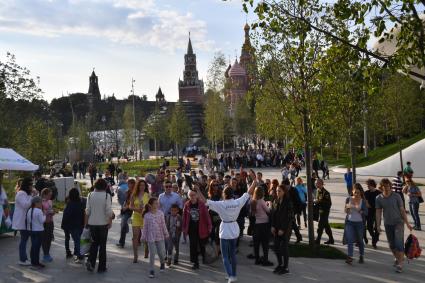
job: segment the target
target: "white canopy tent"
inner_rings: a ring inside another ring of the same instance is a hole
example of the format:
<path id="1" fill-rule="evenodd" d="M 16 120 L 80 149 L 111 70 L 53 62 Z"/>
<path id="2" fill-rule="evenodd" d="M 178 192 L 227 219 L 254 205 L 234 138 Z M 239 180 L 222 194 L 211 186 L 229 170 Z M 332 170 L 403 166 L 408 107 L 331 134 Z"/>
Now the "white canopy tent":
<path id="1" fill-rule="evenodd" d="M 0 171 L 2 170 L 25 171 L 34 171 L 38 170 L 39 166 L 34 164 L 25 158 L 23 157 L 12 149 L 8 148 L 0 148 Z"/>

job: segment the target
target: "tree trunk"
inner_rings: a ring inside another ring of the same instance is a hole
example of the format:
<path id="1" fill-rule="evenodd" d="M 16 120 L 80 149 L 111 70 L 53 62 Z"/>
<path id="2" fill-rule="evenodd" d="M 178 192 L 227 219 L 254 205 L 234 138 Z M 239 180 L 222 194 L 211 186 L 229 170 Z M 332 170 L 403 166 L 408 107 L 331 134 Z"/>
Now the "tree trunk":
<path id="1" fill-rule="evenodd" d="M 364 146 L 364 157 L 366 157 L 367 159 L 368 153 L 368 136 L 366 120 L 365 119 L 364 126 L 364 138 L 363 142 Z"/>
<path id="2" fill-rule="evenodd" d="M 310 247 L 314 247 L 315 243 L 314 227 L 313 214 L 313 199 L 314 201 L 313 193 L 313 189 L 311 175 L 311 153 L 310 142 L 309 129 L 307 112 L 308 111 L 304 110 L 303 117 L 303 124 L 305 139 L 304 147 L 306 164 L 305 166 L 306 170 L 307 188 L 308 210 L 308 231 L 309 243 Z"/>
<path id="3" fill-rule="evenodd" d="M 352 135 L 350 132 L 349 137 L 350 154 L 351 156 L 351 163 L 353 178 L 353 184 L 357 183 L 356 182 L 356 154 Z"/>
<path id="4" fill-rule="evenodd" d="M 177 143 L 175 144 L 176 150 L 177 161 L 179 158 L 179 148 Z"/>
<path id="5" fill-rule="evenodd" d="M 157 159 L 157 140 L 155 137 L 154 141 L 154 145 L 155 155 L 155 159 Z"/>

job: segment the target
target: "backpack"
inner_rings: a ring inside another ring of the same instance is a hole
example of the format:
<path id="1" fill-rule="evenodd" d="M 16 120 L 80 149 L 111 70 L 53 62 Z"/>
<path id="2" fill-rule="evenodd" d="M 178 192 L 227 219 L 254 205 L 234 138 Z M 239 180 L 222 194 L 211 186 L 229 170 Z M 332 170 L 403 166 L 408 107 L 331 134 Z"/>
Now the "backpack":
<path id="1" fill-rule="evenodd" d="M 421 255 L 421 250 L 417 237 L 412 234 L 410 234 L 407 239 L 405 243 L 405 254 L 406 256 L 409 260 L 417 258 Z"/>

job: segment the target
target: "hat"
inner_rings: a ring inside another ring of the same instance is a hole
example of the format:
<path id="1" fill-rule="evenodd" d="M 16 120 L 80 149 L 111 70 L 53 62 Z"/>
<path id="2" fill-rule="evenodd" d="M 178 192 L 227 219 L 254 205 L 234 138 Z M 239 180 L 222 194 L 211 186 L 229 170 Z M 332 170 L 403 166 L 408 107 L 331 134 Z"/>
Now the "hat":
<path id="1" fill-rule="evenodd" d="M 31 203 L 32 205 L 37 204 L 42 202 L 42 198 L 38 196 L 36 196 L 32 198 Z"/>

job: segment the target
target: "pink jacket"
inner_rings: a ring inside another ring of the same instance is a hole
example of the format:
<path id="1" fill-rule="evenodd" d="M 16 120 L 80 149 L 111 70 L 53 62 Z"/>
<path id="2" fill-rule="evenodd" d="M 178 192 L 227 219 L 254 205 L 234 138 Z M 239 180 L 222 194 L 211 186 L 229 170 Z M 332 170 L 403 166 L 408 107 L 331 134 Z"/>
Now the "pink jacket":
<path id="1" fill-rule="evenodd" d="M 199 201 L 198 200 L 199 218 L 199 237 L 202 239 L 209 237 L 212 227 L 211 219 L 206 206 L 203 202 Z M 183 211 L 183 229 L 182 229 L 184 234 L 188 234 L 189 229 L 190 215 L 190 200 L 189 200 L 185 203 Z"/>

